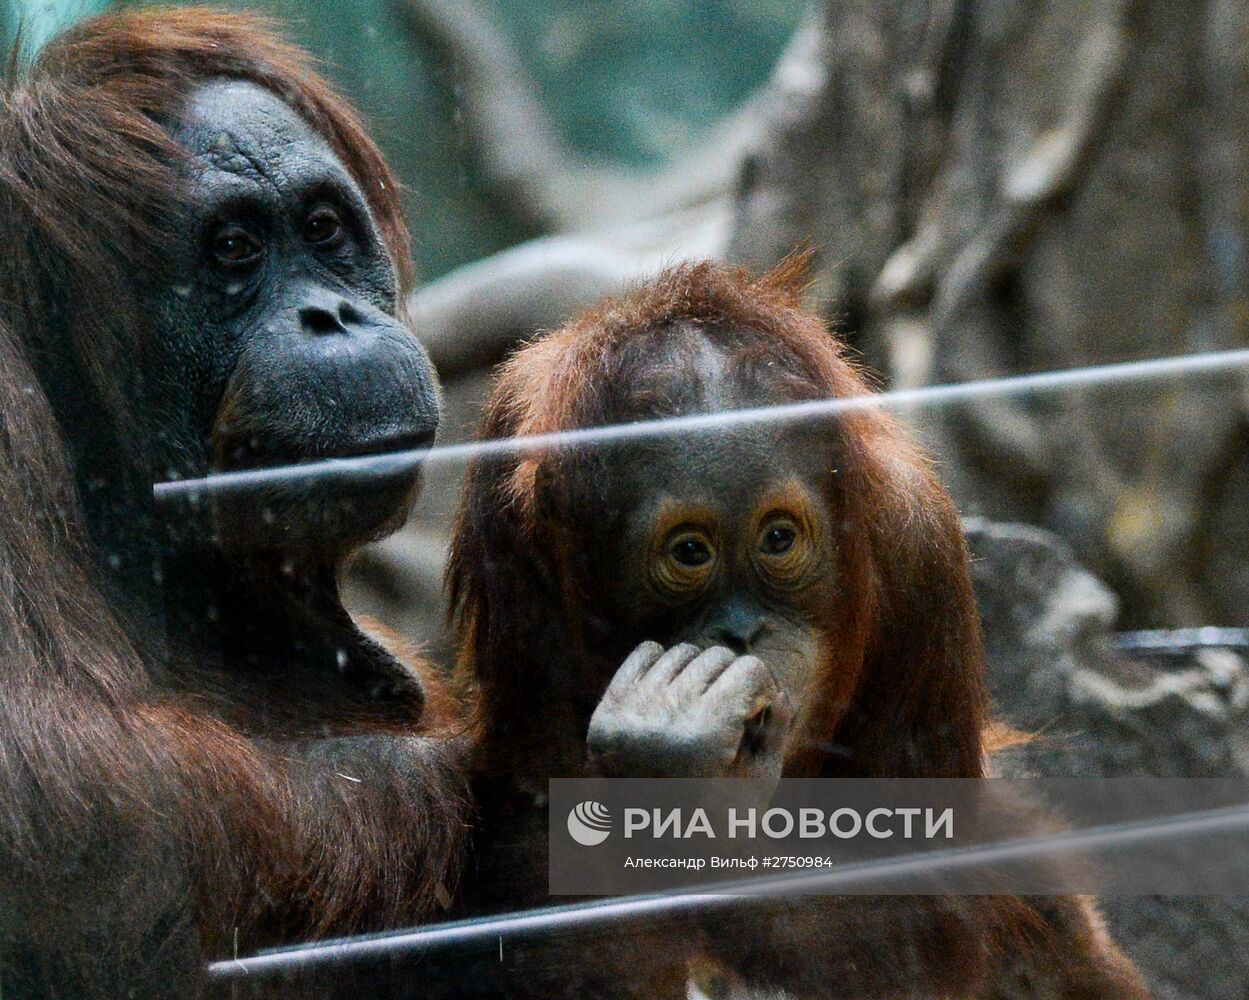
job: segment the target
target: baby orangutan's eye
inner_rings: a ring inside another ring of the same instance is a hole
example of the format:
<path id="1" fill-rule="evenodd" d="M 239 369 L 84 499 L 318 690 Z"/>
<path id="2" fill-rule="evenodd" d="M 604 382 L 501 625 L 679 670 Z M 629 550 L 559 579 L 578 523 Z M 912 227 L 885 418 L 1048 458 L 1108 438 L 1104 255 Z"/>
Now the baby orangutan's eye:
<path id="1" fill-rule="evenodd" d="M 796 532 L 791 527 L 774 527 L 767 531 L 762 540 L 761 549 L 764 553 L 771 555 L 780 555 L 790 550 L 796 539 Z"/>
<path id="2" fill-rule="evenodd" d="M 708 531 L 695 525 L 681 525 L 662 536 L 653 536 L 655 543 L 647 562 L 649 583 L 662 600 L 687 600 L 698 594 L 714 575 L 718 555 L 716 539 Z"/>
<path id="3" fill-rule="evenodd" d="M 684 538 L 675 542 L 670 549 L 670 555 L 679 564 L 690 567 L 697 567 L 706 564 L 712 557 L 711 551 L 704 542 L 696 538 Z"/>

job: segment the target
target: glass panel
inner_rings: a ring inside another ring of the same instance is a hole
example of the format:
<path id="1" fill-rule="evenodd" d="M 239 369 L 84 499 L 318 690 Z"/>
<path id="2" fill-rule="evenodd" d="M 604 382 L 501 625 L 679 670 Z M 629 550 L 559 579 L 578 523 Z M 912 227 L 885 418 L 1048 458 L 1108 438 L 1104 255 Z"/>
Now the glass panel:
<path id="1" fill-rule="evenodd" d="M 657 1 L 228 3 L 274 24 L 137 3 L 20 3 L 0 10 L 0 40 L 23 39 L 0 103 L 0 768 L 0 996 L 645 995 L 708 997 L 866 995 L 1242 997 L 1249 913 L 1242 839 L 1249 817 L 1249 518 L 1245 90 L 1249 21 L 1237 5 L 872 5 Z M 882 802 L 896 820 L 906 785 L 964 838 L 941 843 L 942 823 L 878 844 L 777 845 L 768 871 L 723 862 L 711 881 L 683 840 L 702 823 L 814 806 L 826 841 L 838 801 L 861 831 Z M 327 85 L 271 29 L 319 59 Z"/>

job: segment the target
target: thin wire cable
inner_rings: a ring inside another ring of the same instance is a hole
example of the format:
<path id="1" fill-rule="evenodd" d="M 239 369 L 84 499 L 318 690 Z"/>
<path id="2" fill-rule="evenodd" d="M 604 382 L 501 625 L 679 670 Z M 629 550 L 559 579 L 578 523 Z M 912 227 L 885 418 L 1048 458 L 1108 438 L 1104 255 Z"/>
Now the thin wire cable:
<path id="1" fill-rule="evenodd" d="M 1249 348 L 1049 372 L 855 396 L 610 425 L 574 431 L 500 439 L 367 456 L 319 460 L 302 464 L 218 473 L 206 477 L 154 484 L 153 493 L 158 502 L 234 491 L 284 485 L 322 477 L 370 477 L 391 474 L 420 466 L 466 462 L 475 457 L 510 454 L 570 445 L 593 446 L 770 423 L 797 422 L 878 407 L 895 410 L 931 405 L 945 405 L 998 396 L 1014 396 L 1222 372 L 1249 367 Z"/>
<path id="2" fill-rule="evenodd" d="M 1148 630 L 1121 632 L 1116 637 L 1116 643 L 1121 649 L 1143 653 L 1180 654 L 1210 648 L 1249 650 L 1249 629 L 1237 627 L 1202 626 L 1167 630 Z"/>
<path id="3" fill-rule="evenodd" d="M 216 961 L 207 967 L 211 978 L 222 980 L 278 973 L 417 952 L 424 956 L 477 943 L 578 930 L 598 930 L 657 917 L 751 906 L 758 897 L 846 893 L 849 889 L 921 874 L 961 871 L 1008 862 L 1028 861 L 1070 852 L 1129 847 L 1187 836 L 1215 834 L 1249 828 L 1249 803 L 1157 819 L 1114 824 L 945 851 L 921 852 L 883 861 L 847 865 L 816 872 L 718 883 L 698 893 L 664 893 L 613 898 L 605 901 L 549 907 L 490 918 L 451 922 L 408 932 L 349 938 L 268 952 L 245 958 Z"/>

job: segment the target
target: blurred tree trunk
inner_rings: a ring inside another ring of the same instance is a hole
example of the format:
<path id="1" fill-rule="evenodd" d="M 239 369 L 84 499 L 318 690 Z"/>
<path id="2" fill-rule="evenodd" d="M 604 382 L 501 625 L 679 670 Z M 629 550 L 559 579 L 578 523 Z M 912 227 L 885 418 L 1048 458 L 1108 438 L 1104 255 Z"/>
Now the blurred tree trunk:
<path id="1" fill-rule="evenodd" d="M 896 385 L 936 383 L 1249 346 L 1249 8 L 1240 0 L 1050 0 L 1046 2 L 837 0 L 818 13 L 819 37 L 791 102 L 771 106 L 740 169 L 728 258 L 767 266 L 804 239 L 821 248 L 816 288 L 871 363 Z M 1246 378 L 1241 374 L 1091 392 L 1082 390 L 915 413 L 916 425 L 943 460 L 958 497 L 971 511 L 1045 524 L 1064 535 L 1124 592 L 1129 617 L 1158 624 L 1246 622 L 1249 616 L 1249 461 L 1246 457 Z"/>

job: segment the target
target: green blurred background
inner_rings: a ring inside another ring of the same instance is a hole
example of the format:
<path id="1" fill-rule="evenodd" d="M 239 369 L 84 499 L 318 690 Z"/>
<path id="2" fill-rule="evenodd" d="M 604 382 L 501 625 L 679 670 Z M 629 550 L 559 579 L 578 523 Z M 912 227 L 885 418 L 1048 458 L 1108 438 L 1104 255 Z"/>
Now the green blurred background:
<path id="1" fill-rule="evenodd" d="M 638 166 L 658 163 L 693 140 L 762 83 L 802 14 L 802 4 L 789 0 L 546 0 L 480 0 L 481 6 L 510 39 L 536 85 L 540 98 L 571 148 L 586 157 Z M 291 37 L 325 59 L 328 74 L 361 106 L 381 144 L 408 187 L 407 204 L 421 279 L 431 280 L 453 268 L 535 235 L 491 202 L 474 166 L 471 145 L 459 124 L 453 70 L 412 30 L 397 0 L 267 0 L 251 3 L 229 2 L 222 5 L 259 10 L 279 18 Z M 125 2 L 105 0 L 0 0 L 0 28 L 10 40 L 19 23 L 32 47 L 76 19 Z"/>

